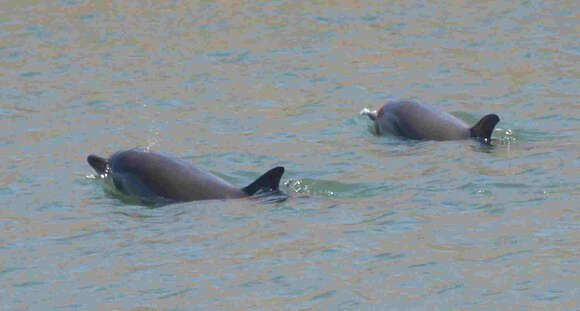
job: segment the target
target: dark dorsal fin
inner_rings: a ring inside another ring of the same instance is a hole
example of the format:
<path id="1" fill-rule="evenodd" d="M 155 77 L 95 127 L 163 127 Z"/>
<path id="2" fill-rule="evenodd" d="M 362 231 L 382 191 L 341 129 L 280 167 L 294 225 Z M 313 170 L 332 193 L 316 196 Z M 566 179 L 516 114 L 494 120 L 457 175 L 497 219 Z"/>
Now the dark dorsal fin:
<path id="1" fill-rule="evenodd" d="M 284 172 L 284 167 L 275 167 L 267 172 L 257 179 L 252 183 L 246 187 L 241 189 L 250 196 L 261 190 L 276 191 L 279 189 L 279 183 L 282 176 Z"/>
<path id="2" fill-rule="evenodd" d="M 105 174 L 107 170 L 107 159 L 94 155 L 89 155 L 87 158 L 87 162 L 93 167 L 98 174 Z"/>
<path id="3" fill-rule="evenodd" d="M 483 142 L 489 144 L 491 135 L 496 124 L 500 121 L 499 117 L 495 114 L 488 114 L 482 118 L 470 129 L 470 133 L 471 137 L 482 138 Z"/>

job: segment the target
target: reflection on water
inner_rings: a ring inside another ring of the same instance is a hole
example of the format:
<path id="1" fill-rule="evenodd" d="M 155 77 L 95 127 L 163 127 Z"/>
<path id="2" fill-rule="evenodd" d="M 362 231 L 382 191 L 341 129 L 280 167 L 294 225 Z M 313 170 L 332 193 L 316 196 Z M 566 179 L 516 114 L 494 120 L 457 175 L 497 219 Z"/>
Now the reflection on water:
<path id="1" fill-rule="evenodd" d="M 578 65 L 577 6 L 575 2 L 428 3 L 409 1 L 376 5 L 347 0 L 331 3 L 302 1 L 259 3 L 157 1 L 153 2 L 7 1 L 0 11 L 0 129 L 4 134 L 0 144 L 1 300 L 5 309 L 191 309 L 192 304 L 201 309 L 491 309 L 535 308 L 576 309 L 578 252 L 575 221 L 578 217 Z M 107 154 L 138 146 L 169 153 L 212 171 L 235 185 L 249 184 L 265 167 L 286 166 L 283 189 L 289 199 L 272 202 L 260 199 L 190 202 L 151 208 L 111 195 L 84 160 L 89 153 Z M 357 114 L 363 107 L 376 108 L 393 99 L 412 99 L 436 105 L 471 124 L 489 112 L 502 117 L 488 147 L 471 140 L 446 142 L 414 141 L 374 135 L 368 119 Z"/>

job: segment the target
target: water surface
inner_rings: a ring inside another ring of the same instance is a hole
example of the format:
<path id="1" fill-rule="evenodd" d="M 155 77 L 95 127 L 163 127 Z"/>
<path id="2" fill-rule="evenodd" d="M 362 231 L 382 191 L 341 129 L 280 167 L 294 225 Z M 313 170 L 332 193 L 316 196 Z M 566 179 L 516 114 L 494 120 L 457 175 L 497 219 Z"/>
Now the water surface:
<path id="1" fill-rule="evenodd" d="M 414 310 L 439 309 L 577 309 L 579 291 L 579 168 L 580 163 L 578 5 L 575 1 L 466 2 L 456 1 L 440 5 L 422 1 L 395 1 L 379 4 L 355 1 L 319 2 L 308 1 L 233 3 L 229 1 L 132 1 L 99 3 L 92 1 L 4 1 L 0 14 L 0 154 L 0 299 L 5 310 L 105 310 L 277 309 Z M 273 166 L 286 166 L 282 187 L 291 197 L 283 203 L 265 204 L 255 200 L 208 201 L 184 203 L 155 208 L 128 204 L 107 193 L 84 159 L 90 152 L 103 155 L 139 146 L 178 156 L 243 187 Z M 413 99 L 436 105 L 471 124 L 489 112 L 501 116 L 490 149 L 471 140 L 446 142 L 411 141 L 373 135 L 370 122 L 357 114 L 363 107 L 377 108 L 390 99 Z"/>

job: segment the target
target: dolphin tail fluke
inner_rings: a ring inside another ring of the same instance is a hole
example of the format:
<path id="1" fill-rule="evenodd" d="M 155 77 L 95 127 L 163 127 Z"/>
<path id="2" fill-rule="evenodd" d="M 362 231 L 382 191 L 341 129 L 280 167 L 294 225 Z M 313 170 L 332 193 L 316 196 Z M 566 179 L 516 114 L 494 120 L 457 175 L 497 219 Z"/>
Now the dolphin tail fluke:
<path id="1" fill-rule="evenodd" d="M 366 115 L 373 121 L 377 119 L 377 112 L 376 110 L 372 111 L 370 109 L 366 108 L 365 108 L 360 111 L 360 115 Z"/>
<path id="2" fill-rule="evenodd" d="M 495 114 L 488 114 L 482 118 L 470 129 L 471 137 L 475 137 L 483 139 L 483 142 L 489 144 L 490 142 L 491 135 L 495 126 L 501 119 Z"/>
<path id="3" fill-rule="evenodd" d="M 246 187 L 241 189 L 250 196 L 261 190 L 272 191 L 277 191 L 279 188 L 279 183 L 282 176 L 284 172 L 284 167 L 275 167 L 264 174 L 252 183 Z"/>
<path id="4" fill-rule="evenodd" d="M 108 162 L 107 164 L 107 159 L 94 155 L 89 155 L 87 158 L 87 162 L 89 163 L 91 167 L 93 167 L 98 174 L 105 174 L 107 170 Z"/>

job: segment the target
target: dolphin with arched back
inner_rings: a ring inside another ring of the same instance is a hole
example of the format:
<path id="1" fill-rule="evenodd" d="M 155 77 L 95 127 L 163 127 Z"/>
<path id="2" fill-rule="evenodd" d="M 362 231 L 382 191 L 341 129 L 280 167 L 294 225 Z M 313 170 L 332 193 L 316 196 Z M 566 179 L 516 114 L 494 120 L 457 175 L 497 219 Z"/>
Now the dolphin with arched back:
<path id="1" fill-rule="evenodd" d="M 187 201 L 217 199 L 240 198 L 251 196 L 257 193 L 272 192 L 278 192 L 280 180 L 284 172 L 284 167 L 276 167 L 270 170 L 244 188 L 237 188 L 224 180 L 185 161 L 171 156 L 142 149 L 132 149 L 115 153 L 107 159 L 94 155 L 88 155 L 87 160 L 97 173 L 112 179 L 114 185 L 120 192 L 132 196 L 136 196 L 149 201 Z"/>
<path id="2" fill-rule="evenodd" d="M 456 140 L 472 138 L 478 139 L 485 143 L 489 144 L 494 127 L 500 120 L 496 114 L 489 114 L 480 119 L 472 128 L 459 119 L 445 112 L 434 106 L 422 103 L 405 100 L 401 101 L 391 101 L 386 104 L 377 111 L 372 111 L 366 108 L 359 113 L 362 115 L 366 115 L 374 122 L 378 134 L 389 133 L 411 139 L 424 140 Z"/>

